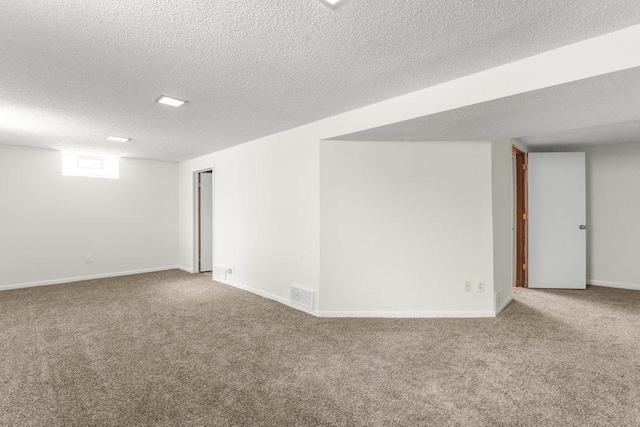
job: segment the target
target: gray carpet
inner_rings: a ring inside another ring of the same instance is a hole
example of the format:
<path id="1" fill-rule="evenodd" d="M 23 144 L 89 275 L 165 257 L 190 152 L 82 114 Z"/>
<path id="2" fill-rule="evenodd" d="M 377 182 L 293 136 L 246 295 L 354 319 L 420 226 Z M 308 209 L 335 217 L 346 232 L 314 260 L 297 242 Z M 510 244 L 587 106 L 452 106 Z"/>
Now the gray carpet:
<path id="1" fill-rule="evenodd" d="M 338 425 L 342 426 L 417 425 L 640 425 L 640 292 L 592 287 L 585 291 L 548 291 L 518 290 L 514 300 L 497 319 L 319 319 L 243 291 L 211 282 L 211 276 L 172 271 L 70 284 L 0 292 L 0 425 L 244 425 L 293 426 Z"/>

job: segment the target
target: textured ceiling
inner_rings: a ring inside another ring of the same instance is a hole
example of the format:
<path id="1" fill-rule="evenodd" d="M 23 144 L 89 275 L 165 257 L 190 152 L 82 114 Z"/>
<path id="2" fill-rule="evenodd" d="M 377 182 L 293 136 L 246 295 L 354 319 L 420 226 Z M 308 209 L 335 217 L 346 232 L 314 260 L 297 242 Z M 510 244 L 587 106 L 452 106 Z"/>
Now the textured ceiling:
<path id="1" fill-rule="evenodd" d="M 640 142 L 640 120 L 615 123 L 605 125 L 581 128 L 531 136 L 519 139 L 529 146 L 537 150 L 552 150 L 567 149 L 577 147 L 584 147 L 623 143 Z"/>
<path id="2" fill-rule="evenodd" d="M 417 141 L 433 140 L 472 141 L 476 140 L 491 141 L 518 138 L 534 149 L 553 145 L 557 148 L 580 145 L 589 145 L 622 142 L 640 141 L 639 127 L 627 122 L 640 121 L 640 67 L 626 70 L 491 101 L 334 138 L 342 140 L 394 140 Z M 589 128 L 597 132 L 589 137 Z"/>
<path id="3" fill-rule="evenodd" d="M 350 0 L 333 11 L 317 0 L 226 1 L 140 0 L 32 0 L 3 2 L 0 8 L 0 143 L 97 152 L 143 158 L 180 161 L 426 87 L 639 23 L 640 9 L 637 0 L 388 0 Z M 187 105 L 176 110 L 152 103 L 162 93 L 191 101 Z M 108 135 L 133 137 L 130 143 L 106 142 Z"/>

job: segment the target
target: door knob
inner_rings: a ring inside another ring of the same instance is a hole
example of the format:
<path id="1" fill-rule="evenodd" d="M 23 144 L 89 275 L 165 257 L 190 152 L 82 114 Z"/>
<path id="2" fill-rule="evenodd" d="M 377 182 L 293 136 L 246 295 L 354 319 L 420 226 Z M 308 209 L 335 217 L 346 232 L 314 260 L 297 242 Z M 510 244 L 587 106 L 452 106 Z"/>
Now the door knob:
<path id="1" fill-rule="evenodd" d="M 578 227 L 582 230 L 584 230 L 588 227 L 585 225 L 581 225 Z"/>

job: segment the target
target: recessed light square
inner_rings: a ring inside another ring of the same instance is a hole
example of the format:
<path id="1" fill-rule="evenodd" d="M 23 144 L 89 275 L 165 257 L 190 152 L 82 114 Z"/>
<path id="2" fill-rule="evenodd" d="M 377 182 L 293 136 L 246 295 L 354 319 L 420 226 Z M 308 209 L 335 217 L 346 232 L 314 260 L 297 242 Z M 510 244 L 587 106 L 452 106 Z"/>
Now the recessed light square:
<path id="1" fill-rule="evenodd" d="M 182 100 L 163 95 L 161 95 L 157 100 L 156 102 L 162 104 L 171 106 L 175 107 L 179 107 L 186 103 L 187 101 Z"/>
<path id="2" fill-rule="evenodd" d="M 110 136 L 107 138 L 109 141 L 120 142 L 127 142 L 131 139 L 130 138 L 111 136 Z"/>

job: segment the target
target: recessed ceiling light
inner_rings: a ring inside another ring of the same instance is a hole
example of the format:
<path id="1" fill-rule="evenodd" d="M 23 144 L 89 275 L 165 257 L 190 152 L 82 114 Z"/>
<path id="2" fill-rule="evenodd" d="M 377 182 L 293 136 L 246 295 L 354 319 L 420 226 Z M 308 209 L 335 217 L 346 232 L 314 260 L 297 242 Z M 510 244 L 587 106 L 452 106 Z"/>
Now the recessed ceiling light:
<path id="1" fill-rule="evenodd" d="M 343 0 L 320 0 L 328 6 L 332 8 L 334 8 L 338 6 L 338 4 Z"/>
<path id="2" fill-rule="evenodd" d="M 130 138 L 118 137 L 114 136 L 110 136 L 107 138 L 109 141 L 120 142 L 127 142 L 131 139 Z"/>
<path id="3" fill-rule="evenodd" d="M 186 101 L 170 97 L 163 95 L 161 95 L 157 100 L 156 102 L 162 104 L 171 106 L 176 107 L 182 106 L 182 105 L 188 101 Z"/>

